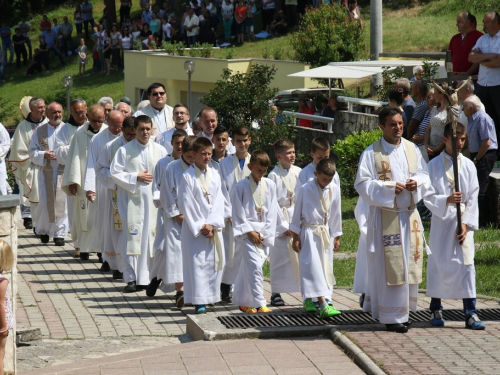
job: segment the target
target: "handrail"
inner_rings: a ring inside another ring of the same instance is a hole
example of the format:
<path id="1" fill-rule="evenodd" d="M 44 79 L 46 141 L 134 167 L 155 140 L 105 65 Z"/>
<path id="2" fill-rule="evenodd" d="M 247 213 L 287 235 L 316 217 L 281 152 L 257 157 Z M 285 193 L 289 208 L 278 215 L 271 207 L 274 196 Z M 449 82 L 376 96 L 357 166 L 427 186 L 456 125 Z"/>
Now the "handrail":
<path id="1" fill-rule="evenodd" d="M 282 113 L 287 116 L 292 116 L 301 119 L 311 120 L 328 124 L 327 132 L 329 133 L 333 133 L 332 125 L 333 125 L 334 120 L 333 118 L 307 114 L 296 112 L 287 111 L 283 111 Z"/>
<path id="2" fill-rule="evenodd" d="M 353 106 L 354 104 L 371 107 L 376 107 L 376 108 L 385 106 L 389 103 L 385 102 L 377 101 L 366 99 L 347 97 L 343 96 L 339 96 L 338 98 L 337 96 L 337 101 L 341 102 L 348 103 L 348 112 L 354 112 L 353 110 Z M 368 108 L 367 110 L 366 108 L 365 113 L 369 113 Z"/>

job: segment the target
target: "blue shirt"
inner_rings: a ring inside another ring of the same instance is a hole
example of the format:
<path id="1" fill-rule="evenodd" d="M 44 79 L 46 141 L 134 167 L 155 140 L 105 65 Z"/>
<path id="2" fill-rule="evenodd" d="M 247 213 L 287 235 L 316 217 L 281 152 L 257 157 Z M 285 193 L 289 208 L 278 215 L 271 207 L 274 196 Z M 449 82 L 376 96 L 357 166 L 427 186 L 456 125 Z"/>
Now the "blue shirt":
<path id="1" fill-rule="evenodd" d="M 6 27 L 4 28 L 0 28 L 0 35 L 2 40 L 2 44 L 3 44 L 6 46 L 10 44 L 11 42 L 11 35 L 8 33 L 12 30 L 11 29 L 10 27 Z"/>
<path id="2" fill-rule="evenodd" d="M 495 125 L 492 119 L 486 112 L 480 110 L 475 113 L 469 119 L 467 128 L 467 132 L 469 144 L 469 149 L 471 153 L 476 153 L 479 151 L 482 141 L 489 138 L 490 142 L 489 150 L 498 148 L 496 131 L 495 130 Z"/>
<path id="3" fill-rule="evenodd" d="M 42 37 L 43 36 L 48 48 L 52 48 L 56 45 L 55 44 L 57 36 L 56 32 L 52 29 L 50 31 L 46 30 L 45 29 L 42 33 Z"/>

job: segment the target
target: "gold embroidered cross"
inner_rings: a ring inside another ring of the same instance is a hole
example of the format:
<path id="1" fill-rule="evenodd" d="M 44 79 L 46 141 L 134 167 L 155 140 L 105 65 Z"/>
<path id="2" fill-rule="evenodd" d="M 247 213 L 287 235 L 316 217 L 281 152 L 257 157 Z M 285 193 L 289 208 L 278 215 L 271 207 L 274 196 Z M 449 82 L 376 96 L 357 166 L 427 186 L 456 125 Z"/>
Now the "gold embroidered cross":
<path id="1" fill-rule="evenodd" d="M 420 254 L 418 250 L 419 246 L 419 233 L 421 232 L 418 220 L 414 220 L 413 223 L 413 230 L 412 228 L 411 232 L 416 234 L 415 235 L 416 244 L 414 256 L 414 261 L 417 262 L 420 257 Z"/>
<path id="2" fill-rule="evenodd" d="M 388 162 L 384 161 L 381 162 L 382 168 L 382 170 L 381 171 L 377 171 L 377 175 L 378 174 L 382 175 L 378 178 L 381 180 L 386 181 L 391 181 L 391 178 L 387 177 L 387 173 L 391 173 L 390 165 Z"/>

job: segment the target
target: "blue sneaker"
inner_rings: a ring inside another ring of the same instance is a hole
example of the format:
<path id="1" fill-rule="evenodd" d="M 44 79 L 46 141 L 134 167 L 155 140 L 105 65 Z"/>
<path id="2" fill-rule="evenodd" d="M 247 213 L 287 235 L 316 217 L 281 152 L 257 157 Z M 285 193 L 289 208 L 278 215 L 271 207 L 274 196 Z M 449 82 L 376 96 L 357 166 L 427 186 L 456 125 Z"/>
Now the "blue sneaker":
<path id="1" fill-rule="evenodd" d="M 331 300 L 327 298 L 325 298 L 326 303 L 331 306 L 333 307 L 333 303 L 332 300 Z"/>
<path id="2" fill-rule="evenodd" d="M 206 314 L 206 306 L 204 305 L 196 305 L 195 308 L 195 314 Z"/>
<path id="3" fill-rule="evenodd" d="M 444 326 L 445 324 L 445 322 L 442 316 L 442 311 L 440 310 L 434 310 L 436 311 L 431 311 L 431 322 L 432 326 Z"/>
<path id="4" fill-rule="evenodd" d="M 485 330 L 485 325 L 479 318 L 476 314 L 472 314 L 474 315 L 468 315 L 466 319 L 466 328 L 468 328 L 474 330 Z"/>

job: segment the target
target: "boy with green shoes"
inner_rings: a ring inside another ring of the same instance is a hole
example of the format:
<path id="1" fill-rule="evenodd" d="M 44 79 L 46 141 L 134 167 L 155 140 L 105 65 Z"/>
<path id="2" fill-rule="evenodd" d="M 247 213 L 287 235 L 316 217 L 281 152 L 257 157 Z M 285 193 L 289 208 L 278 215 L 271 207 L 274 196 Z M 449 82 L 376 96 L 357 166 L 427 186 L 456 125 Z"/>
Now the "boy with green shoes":
<path id="1" fill-rule="evenodd" d="M 326 299 L 331 297 L 335 283 L 332 266 L 333 262 L 333 252 L 338 250 L 340 246 L 341 224 L 340 188 L 332 181 L 336 172 L 335 163 L 329 159 L 323 159 L 316 164 L 315 179 L 309 181 L 299 190 L 290 229 L 293 234 L 293 241 L 292 246 L 293 250 L 299 253 L 299 263 L 300 279 L 302 295 L 305 299 L 303 306 L 305 312 L 316 312 L 316 307 L 311 299 L 318 298 L 320 318 L 327 318 L 341 313 L 328 303 Z M 333 251 L 332 250 L 332 237 L 333 239 Z"/>

